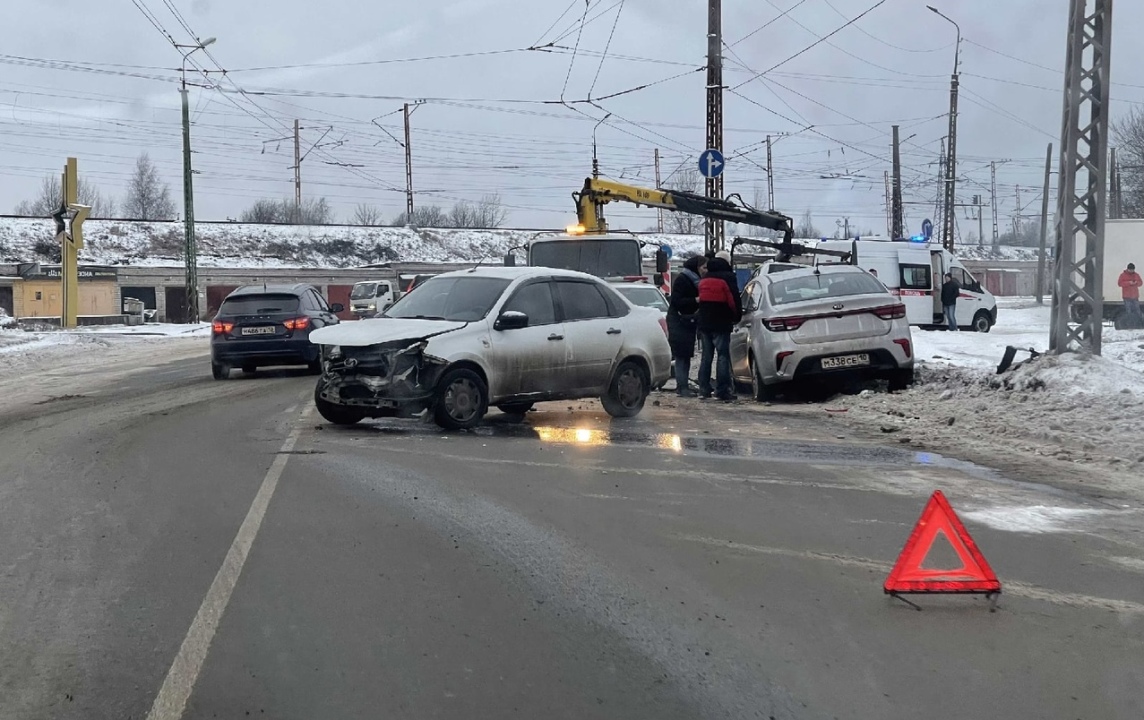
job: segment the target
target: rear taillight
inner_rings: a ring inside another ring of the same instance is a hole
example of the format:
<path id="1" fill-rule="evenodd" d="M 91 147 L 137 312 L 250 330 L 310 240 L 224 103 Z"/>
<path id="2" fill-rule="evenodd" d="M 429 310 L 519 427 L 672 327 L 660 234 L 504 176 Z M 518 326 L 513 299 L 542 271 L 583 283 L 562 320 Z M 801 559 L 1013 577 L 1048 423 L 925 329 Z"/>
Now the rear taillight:
<path id="1" fill-rule="evenodd" d="M 872 312 L 882 319 L 890 320 L 895 319 L 901 319 L 906 317 L 906 308 L 903 303 L 875 308 Z"/>
<path id="2" fill-rule="evenodd" d="M 907 359 L 912 357 L 912 352 L 911 341 L 908 339 L 901 338 L 903 339 L 895 339 L 893 342 L 901 347 Z"/>
<path id="3" fill-rule="evenodd" d="M 782 364 L 785 359 L 790 356 L 794 354 L 793 351 L 783 351 L 776 354 L 776 370 L 781 370 Z"/>
<path id="4" fill-rule="evenodd" d="M 229 322 L 217 320 L 214 320 L 212 324 L 212 330 L 213 334 L 228 334 L 234 329 L 234 322 Z"/>
<path id="5" fill-rule="evenodd" d="M 669 336 L 668 326 L 665 318 L 659 318 L 659 323 L 666 336 Z"/>
<path id="6" fill-rule="evenodd" d="M 303 316 L 297 318 L 289 319 L 283 322 L 286 329 L 291 331 L 300 330 L 304 330 L 310 327 L 310 318 L 307 316 Z"/>
<path id="7" fill-rule="evenodd" d="M 797 330 L 808 319 L 804 317 L 788 317 L 786 318 L 778 318 L 764 319 L 763 323 L 768 330 L 777 332 Z"/>

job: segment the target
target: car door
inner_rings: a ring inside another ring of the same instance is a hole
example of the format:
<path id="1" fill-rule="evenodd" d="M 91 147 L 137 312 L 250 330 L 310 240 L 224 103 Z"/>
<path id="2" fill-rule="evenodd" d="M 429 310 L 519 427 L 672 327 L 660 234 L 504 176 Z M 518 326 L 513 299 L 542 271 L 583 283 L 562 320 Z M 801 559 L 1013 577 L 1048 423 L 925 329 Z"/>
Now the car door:
<path id="1" fill-rule="evenodd" d="M 602 392 L 610 382 L 612 367 L 623 343 L 624 321 L 615 316 L 597 281 L 563 278 L 557 278 L 555 282 L 556 294 L 562 313 L 568 349 L 567 381 L 576 391 L 591 394 Z"/>
<path id="2" fill-rule="evenodd" d="M 513 311 L 525 313 L 529 318 L 528 327 L 500 330 L 494 329 L 491 334 L 490 363 L 492 374 L 490 391 L 494 399 L 519 395 L 544 395 L 559 394 L 567 359 L 567 349 L 563 324 L 558 319 L 551 280 L 538 279 L 526 282 L 513 290 L 499 312 Z"/>
<path id="3" fill-rule="evenodd" d="M 984 307 L 982 287 L 963 267 L 952 265 L 949 271 L 958 283 L 960 290 L 956 306 L 956 313 L 958 326 L 971 326 L 976 313 Z"/>
<path id="4" fill-rule="evenodd" d="M 749 283 L 743 292 L 743 315 L 741 321 L 733 328 L 730 339 L 730 356 L 732 364 L 733 377 L 742 378 L 750 378 L 748 355 L 751 334 L 751 325 L 759 305 L 758 299 L 761 288 L 760 282 L 756 280 Z"/>

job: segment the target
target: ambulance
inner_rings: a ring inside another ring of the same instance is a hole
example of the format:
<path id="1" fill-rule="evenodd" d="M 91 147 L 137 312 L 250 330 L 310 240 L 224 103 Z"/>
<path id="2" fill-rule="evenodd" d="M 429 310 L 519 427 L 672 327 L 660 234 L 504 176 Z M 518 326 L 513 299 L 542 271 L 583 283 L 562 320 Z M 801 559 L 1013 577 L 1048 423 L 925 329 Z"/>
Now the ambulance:
<path id="1" fill-rule="evenodd" d="M 941 298 L 941 287 L 946 273 L 950 273 L 961 287 L 956 306 L 958 328 L 987 333 L 997 321 L 997 299 L 978 282 L 954 255 L 940 245 L 915 238 L 902 240 L 823 240 L 813 247 L 850 253 L 849 263 L 871 272 L 895 295 L 900 297 L 907 310 L 907 319 L 911 325 L 926 327 L 944 326 Z M 836 258 L 821 256 L 817 263 L 837 262 Z"/>

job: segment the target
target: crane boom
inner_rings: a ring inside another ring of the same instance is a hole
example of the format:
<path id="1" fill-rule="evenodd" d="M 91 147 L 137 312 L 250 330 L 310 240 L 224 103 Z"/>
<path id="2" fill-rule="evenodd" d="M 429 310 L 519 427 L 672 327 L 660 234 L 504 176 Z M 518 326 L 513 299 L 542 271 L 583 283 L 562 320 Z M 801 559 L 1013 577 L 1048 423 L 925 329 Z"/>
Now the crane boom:
<path id="1" fill-rule="evenodd" d="M 760 211 L 745 204 L 740 198 L 738 204 L 730 199 L 711 198 L 700 194 L 676 190 L 648 189 L 596 178 L 587 178 L 581 191 L 572 195 L 576 202 L 578 221 L 584 232 L 590 234 L 601 234 L 609 232 L 603 213 L 603 205 L 612 202 L 623 202 L 691 214 L 707 218 L 764 228 L 782 233 L 784 243 L 788 245 L 793 237 L 793 219 L 773 211 Z"/>

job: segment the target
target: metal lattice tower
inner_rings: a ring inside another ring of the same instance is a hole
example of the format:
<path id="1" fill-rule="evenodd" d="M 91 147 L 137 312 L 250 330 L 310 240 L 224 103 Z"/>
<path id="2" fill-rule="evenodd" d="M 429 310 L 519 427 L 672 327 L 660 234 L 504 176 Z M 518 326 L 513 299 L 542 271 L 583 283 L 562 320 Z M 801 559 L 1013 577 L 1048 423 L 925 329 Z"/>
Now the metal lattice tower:
<path id="1" fill-rule="evenodd" d="M 1109 115 L 1112 0 L 1072 0 L 1070 5 L 1056 234 L 1055 271 L 1049 349 L 1056 353 L 1080 349 L 1100 354 L 1103 312 L 1103 253 L 1108 164 L 1107 157 Z"/>

